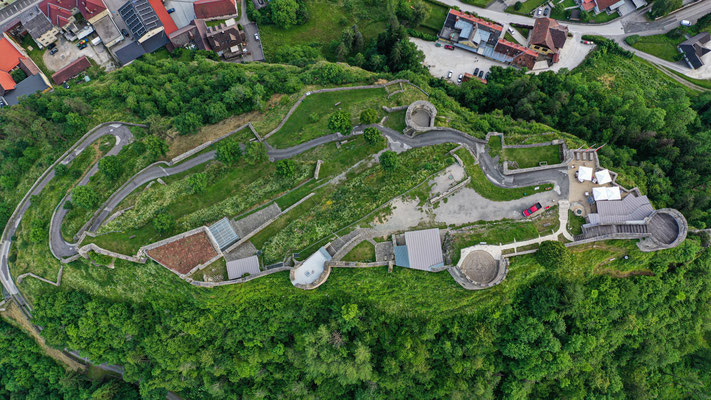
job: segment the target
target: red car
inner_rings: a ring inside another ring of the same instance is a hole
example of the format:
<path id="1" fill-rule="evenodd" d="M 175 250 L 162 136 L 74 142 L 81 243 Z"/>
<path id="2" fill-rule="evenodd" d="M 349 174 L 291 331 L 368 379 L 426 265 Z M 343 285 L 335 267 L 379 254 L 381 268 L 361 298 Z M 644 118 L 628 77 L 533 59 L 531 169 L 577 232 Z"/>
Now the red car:
<path id="1" fill-rule="evenodd" d="M 528 217 L 532 215 L 534 213 L 542 208 L 542 205 L 539 203 L 537 203 L 535 204 L 529 208 L 523 211 L 523 215 L 526 217 Z"/>
<path id="2" fill-rule="evenodd" d="M 452 50 L 454 50 L 454 46 L 452 45 L 445 45 L 445 47 L 444 45 L 445 49 Z"/>

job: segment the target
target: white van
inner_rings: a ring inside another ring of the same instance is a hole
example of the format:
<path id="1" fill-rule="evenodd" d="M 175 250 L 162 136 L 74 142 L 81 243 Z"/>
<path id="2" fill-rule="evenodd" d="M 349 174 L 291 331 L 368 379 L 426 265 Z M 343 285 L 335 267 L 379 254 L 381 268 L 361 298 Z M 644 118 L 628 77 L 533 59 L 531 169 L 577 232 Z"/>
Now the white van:
<path id="1" fill-rule="evenodd" d="M 692 25 L 690 21 L 686 20 L 681 20 L 680 23 L 680 25 L 685 26 L 690 26 Z"/>

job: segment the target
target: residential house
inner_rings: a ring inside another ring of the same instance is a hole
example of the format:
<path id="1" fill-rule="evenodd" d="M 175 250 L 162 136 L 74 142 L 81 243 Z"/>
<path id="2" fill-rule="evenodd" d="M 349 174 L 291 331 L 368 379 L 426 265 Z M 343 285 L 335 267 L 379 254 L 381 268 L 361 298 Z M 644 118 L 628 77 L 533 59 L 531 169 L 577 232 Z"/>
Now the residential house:
<path id="1" fill-rule="evenodd" d="M 456 10 L 450 9 L 439 36 L 458 48 L 478 54 L 505 64 L 523 67 L 532 68 L 538 54 L 532 50 L 520 45 L 502 39 L 503 26 Z"/>
<path id="2" fill-rule="evenodd" d="M 80 35 L 83 27 L 77 24 L 76 14 L 81 13 L 82 17 L 90 24 L 106 16 L 108 12 L 106 7 L 102 0 L 44 0 L 39 3 L 39 8 L 48 18 L 52 24 L 74 35 Z M 92 30 L 90 29 L 85 31 L 87 36 Z"/>
<path id="3" fill-rule="evenodd" d="M 241 56 L 246 53 L 246 37 L 238 28 L 233 18 L 225 23 L 211 27 L 207 27 L 206 35 L 206 39 L 209 44 L 211 49 L 219 55 L 227 59 Z"/>
<path id="4" fill-rule="evenodd" d="M 159 17 L 149 1 L 150 0 L 129 0 L 124 5 L 119 8 L 119 13 L 133 36 L 139 43 L 143 42 L 154 36 L 164 33 L 165 29 Z"/>
<path id="5" fill-rule="evenodd" d="M 193 5 L 196 18 L 201 19 L 210 19 L 214 18 L 234 16 L 238 14 L 235 2 L 235 0 L 197 0 Z"/>
<path id="6" fill-rule="evenodd" d="M 684 59 L 691 69 L 697 69 L 704 65 L 702 58 L 705 54 L 711 52 L 711 49 L 704 46 L 711 40 L 711 35 L 707 32 L 703 32 L 686 40 L 677 46 L 679 51 L 682 54 Z"/>
<path id="7" fill-rule="evenodd" d="M 14 43 L 7 37 L 3 34 L 0 38 L 0 107 L 4 106 L 17 104 L 20 97 L 32 94 L 38 91 L 43 91 L 51 88 L 49 83 L 39 69 L 29 57 L 22 52 L 21 48 Z M 27 77 L 17 82 L 13 79 L 12 72 L 18 69 L 22 70 Z"/>
<path id="8" fill-rule="evenodd" d="M 33 7 L 21 15 L 20 20 L 23 27 L 30 35 L 38 46 L 42 48 L 46 47 L 57 40 L 58 35 L 61 33 L 61 29 L 51 23 L 48 17 L 37 7 Z"/>
<path id="9" fill-rule="evenodd" d="M 529 43 L 529 47 L 545 57 L 549 57 L 554 62 L 558 62 L 559 51 L 564 45 L 566 41 L 568 33 L 568 28 L 562 25 L 555 20 L 550 18 L 537 18 L 530 35 Z"/>
<path id="10" fill-rule="evenodd" d="M 202 50 L 212 50 L 206 38 L 207 36 L 207 27 L 204 20 L 200 19 L 195 19 L 188 25 L 168 35 L 170 43 L 168 49 L 172 51 L 178 48 L 196 48 Z"/>
<path id="11" fill-rule="evenodd" d="M 52 79 L 57 85 L 61 84 L 78 75 L 82 72 L 86 70 L 92 66 L 86 56 L 82 56 L 68 65 L 56 72 L 52 75 Z"/>
<path id="12" fill-rule="evenodd" d="M 581 10 L 591 12 L 597 14 L 604 12 L 611 14 L 618 12 L 620 16 L 624 16 L 647 5 L 646 0 L 577 0 Z"/>

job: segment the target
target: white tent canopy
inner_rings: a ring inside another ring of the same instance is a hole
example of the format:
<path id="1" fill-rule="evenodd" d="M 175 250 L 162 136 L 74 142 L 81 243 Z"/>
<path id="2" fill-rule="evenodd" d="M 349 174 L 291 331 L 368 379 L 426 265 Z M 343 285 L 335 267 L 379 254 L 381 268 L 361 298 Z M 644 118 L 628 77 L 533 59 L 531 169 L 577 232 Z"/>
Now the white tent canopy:
<path id="1" fill-rule="evenodd" d="M 577 179 L 581 182 L 586 181 L 584 180 L 591 181 L 592 179 L 593 173 L 593 169 L 589 167 L 581 166 L 580 166 L 578 171 L 578 175 Z"/>
<path id="2" fill-rule="evenodd" d="M 604 184 L 612 182 L 611 176 L 610 175 L 609 170 L 605 169 L 596 172 L 595 175 L 598 184 Z"/>
<path id="3" fill-rule="evenodd" d="M 593 188 L 593 196 L 595 201 L 612 200 L 620 200 L 621 196 L 619 187 L 615 186 L 616 187 L 597 187 Z"/>

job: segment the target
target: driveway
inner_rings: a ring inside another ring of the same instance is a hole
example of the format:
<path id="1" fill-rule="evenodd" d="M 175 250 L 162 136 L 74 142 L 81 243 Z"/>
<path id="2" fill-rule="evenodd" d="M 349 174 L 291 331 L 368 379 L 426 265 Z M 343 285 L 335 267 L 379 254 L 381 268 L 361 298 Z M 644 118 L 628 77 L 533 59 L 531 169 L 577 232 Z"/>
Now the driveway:
<path id="1" fill-rule="evenodd" d="M 90 44 L 81 51 L 75 43 L 67 41 L 64 37 L 59 36 L 57 43 L 58 52 L 51 56 L 50 51 L 45 51 L 43 55 L 43 60 L 45 64 L 50 70 L 55 71 L 65 67 L 82 56 L 86 56 L 92 59 L 99 65 L 110 71 L 114 69 L 115 65 L 112 59 L 103 43 L 96 46 Z"/>
<path id="2" fill-rule="evenodd" d="M 534 69 L 535 73 L 543 72 L 548 70 L 557 72 L 562 69 L 565 68 L 572 70 L 583 62 L 587 56 L 595 47 L 594 45 L 581 44 L 582 34 L 580 33 L 574 33 L 574 37 L 568 38 L 564 46 L 560 51 L 560 61 L 547 68 L 541 69 Z"/>
<path id="3" fill-rule="evenodd" d="M 250 53 L 250 55 L 242 59 L 242 61 L 264 61 L 265 59 L 262 46 L 261 41 L 256 40 L 254 35 L 259 33 L 257 24 L 253 22 L 248 23 L 243 25 L 246 35 L 247 47 Z"/>

